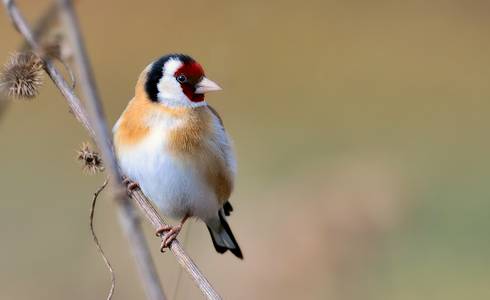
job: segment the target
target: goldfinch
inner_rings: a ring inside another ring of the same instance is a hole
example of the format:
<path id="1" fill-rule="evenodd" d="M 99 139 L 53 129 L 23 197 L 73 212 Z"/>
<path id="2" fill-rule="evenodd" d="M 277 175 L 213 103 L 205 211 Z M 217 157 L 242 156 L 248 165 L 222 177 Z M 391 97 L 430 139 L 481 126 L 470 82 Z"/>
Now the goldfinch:
<path id="1" fill-rule="evenodd" d="M 148 65 L 141 74 L 136 85 L 134 97 L 129 103 L 113 128 L 115 150 L 122 170 L 127 177 L 128 189 L 137 186 L 158 206 L 162 214 L 181 220 L 178 225 L 161 228 L 156 234 L 163 236 L 162 251 L 177 236 L 186 220 L 191 217 L 199 219 L 206 224 L 217 252 L 223 253 L 229 250 L 238 258 L 243 259 L 241 250 L 225 218 L 233 209 L 228 201 L 233 188 L 236 171 L 236 162 L 229 139 L 219 115 L 204 99 L 205 93 L 222 90 L 217 84 L 207 78 L 201 65 L 189 56 L 181 54 L 170 54 L 162 57 Z"/>

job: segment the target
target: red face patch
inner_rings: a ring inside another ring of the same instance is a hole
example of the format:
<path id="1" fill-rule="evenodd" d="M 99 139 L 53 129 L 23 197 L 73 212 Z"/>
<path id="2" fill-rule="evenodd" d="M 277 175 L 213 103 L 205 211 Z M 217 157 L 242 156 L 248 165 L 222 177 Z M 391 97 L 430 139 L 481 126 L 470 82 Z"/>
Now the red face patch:
<path id="1" fill-rule="evenodd" d="M 180 84 L 184 93 L 191 101 L 196 102 L 200 102 L 204 100 L 204 94 L 196 94 L 195 92 L 197 83 L 199 83 L 204 76 L 204 71 L 200 64 L 196 62 L 190 62 L 183 65 L 176 71 L 174 75 L 177 80 Z"/>

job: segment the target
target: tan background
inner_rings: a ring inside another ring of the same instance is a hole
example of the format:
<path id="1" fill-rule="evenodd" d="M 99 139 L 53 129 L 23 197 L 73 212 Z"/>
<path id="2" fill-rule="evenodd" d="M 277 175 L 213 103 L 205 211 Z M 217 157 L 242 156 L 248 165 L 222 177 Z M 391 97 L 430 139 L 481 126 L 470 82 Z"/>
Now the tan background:
<path id="1" fill-rule="evenodd" d="M 186 248 L 215 286 L 228 299 L 463 299 L 489 299 L 490 291 L 489 117 L 490 109 L 490 1 L 258 1 L 83 1 L 77 6 L 109 121 L 113 124 L 132 95 L 137 75 L 150 61 L 168 52 L 186 52 L 202 62 L 209 77 L 223 85 L 224 91 L 206 98 L 219 110 L 235 142 L 239 164 L 238 182 L 232 201 L 236 209 L 230 221 L 244 252 L 245 261 L 216 254 L 203 224 L 193 223 Z M 100 176 L 84 176 L 74 158 L 76 149 L 87 137 L 69 113 L 58 91 L 48 82 L 35 102 L 14 102 L 0 119 L 0 299 L 104 299 L 110 281 L 88 232 L 88 212 L 91 195 L 104 178 Z M 110 199 L 102 198 L 97 214 L 96 228 L 116 271 L 118 282 L 115 299 L 143 299 L 143 293 Z M 171 255 L 157 255 L 158 242 L 147 225 L 148 236 L 167 295 L 173 296 L 178 267 Z M 21 41 L 0 9 L 0 60 L 4 61 Z M 202 299 L 190 280 L 184 275 L 177 299 Z M 31 21 L 48 1 L 20 1 Z"/>

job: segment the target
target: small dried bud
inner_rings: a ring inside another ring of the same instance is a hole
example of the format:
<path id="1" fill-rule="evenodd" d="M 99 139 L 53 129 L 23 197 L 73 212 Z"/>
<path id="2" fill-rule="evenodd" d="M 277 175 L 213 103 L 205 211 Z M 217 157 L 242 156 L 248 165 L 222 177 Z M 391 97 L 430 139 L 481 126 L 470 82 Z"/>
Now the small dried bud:
<path id="1" fill-rule="evenodd" d="M 34 98 L 38 93 L 38 88 L 42 85 L 43 67 L 43 62 L 37 55 L 32 52 L 23 52 L 12 55 L 9 61 L 5 64 L 0 76 L 0 89 L 9 96 L 16 98 Z"/>
<path id="2" fill-rule="evenodd" d="M 55 42 L 43 42 L 41 46 L 41 56 L 48 59 L 57 59 L 61 60 L 62 59 L 61 48 L 60 44 Z"/>
<path id="3" fill-rule="evenodd" d="M 66 34 L 64 28 L 57 27 L 50 30 L 48 35 L 44 36 L 41 42 L 41 56 L 62 61 L 66 63 L 70 62 L 73 56 L 73 52 L 66 38 Z"/>
<path id="4" fill-rule="evenodd" d="M 96 173 L 104 171 L 104 167 L 101 159 L 99 153 L 91 149 L 89 143 L 83 143 L 81 148 L 78 152 L 77 159 L 82 162 L 83 165 L 83 169 L 89 173 L 95 174 Z"/>

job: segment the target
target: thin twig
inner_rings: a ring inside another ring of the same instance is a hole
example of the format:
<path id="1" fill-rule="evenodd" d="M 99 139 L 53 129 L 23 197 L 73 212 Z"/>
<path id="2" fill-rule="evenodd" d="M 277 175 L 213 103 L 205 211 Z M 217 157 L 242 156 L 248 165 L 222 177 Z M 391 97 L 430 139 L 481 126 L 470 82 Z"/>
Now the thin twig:
<path id="1" fill-rule="evenodd" d="M 44 14 L 35 22 L 34 29 L 32 30 L 34 39 L 39 43 L 43 38 L 46 33 L 52 28 L 53 24 L 57 21 L 58 15 L 58 7 L 57 3 L 52 3 L 46 10 Z M 71 88 L 74 89 L 76 85 L 76 80 L 75 76 L 73 72 L 66 61 L 61 57 L 55 57 L 62 65 L 67 72 L 70 78 L 71 84 Z M 28 51 L 31 47 L 29 43 L 25 39 L 20 48 L 20 52 Z"/>
<path id="2" fill-rule="evenodd" d="M 80 106 L 80 101 L 54 66 L 48 61 L 46 64 L 46 70 L 55 84 L 64 96 L 77 120 L 84 126 L 92 137 L 95 137 L 95 132 L 88 120 L 85 110 Z M 222 299 L 219 295 L 181 246 L 177 239 L 170 244 L 170 249 L 173 253 L 180 264 L 189 274 L 204 294 L 209 299 Z M 130 195 L 144 213 L 146 217 L 156 230 L 167 225 L 153 206 L 148 198 L 144 195 L 140 189 L 135 189 Z M 3 0 L 4 4 L 8 11 L 10 17 L 15 25 L 31 46 L 35 50 L 40 47 L 32 37 L 32 34 L 25 20 L 15 5 L 13 0 Z M 129 215 L 134 214 L 132 210 L 128 210 L 125 214 Z M 138 240 L 132 240 L 133 243 L 138 243 Z M 120 177 L 115 180 L 120 182 Z M 125 205 L 123 208 L 129 207 Z"/>
<path id="3" fill-rule="evenodd" d="M 52 3 L 46 10 L 44 14 L 36 21 L 34 26 L 33 33 L 34 38 L 38 43 L 46 32 L 51 28 L 52 24 L 56 21 L 58 10 L 56 3 Z M 27 41 L 23 41 L 23 42 L 20 48 L 21 51 L 28 51 L 31 47 Z"/>
<path id="4" fill-rule="evenodd" d="M 209 299 L 222 299 L 217 292 L 192 260 L 185 252 L 178 240 L 174 240 L 169 246 L 181 266 L 189 273 L 191 277 L 201 290 L 204 295 Z M 137 203 L 153 226 L 156 229 L 166 226 L 167 224 L 162 218 L 154 207 L 140 189 L 135 189 L 130 195 L 133 200 Z"/>
<path id="5" fill-rule="evenodd" d="M 90 215 L 89 219 L 90 229 L 93 239 L 98 251 L 102 257 L 106 266 L 110 272 L 111 280 L 111 287 L 106 300 L 111 300 L 114 293 L 115 287 L 115 274 L 110 262 L 104 252 L 99 241 L 95 232 L 94 225 L 93 223 L 96 203 L 99 195 L 108 184 L 108 179 L 106 179 L 102 185 L 98 189 L 94 194 L 91 206 Z"/>
<path id="6" fill-rule="evenodd" d="M 179 269 L 176 282 L 174 289 L 172 300 L 176 300 L 178 299 L 178 295 L 179 289 L 181 282 L 183 270 L 184 269 L 180 268 Z M 190 231 L 192 223 L 189 223 L 186 228 L 185 230 L 184 237 L 182 241 L 182 244 L 186 246 L 188 245 L 188 240 L 190 235 Z"/>

